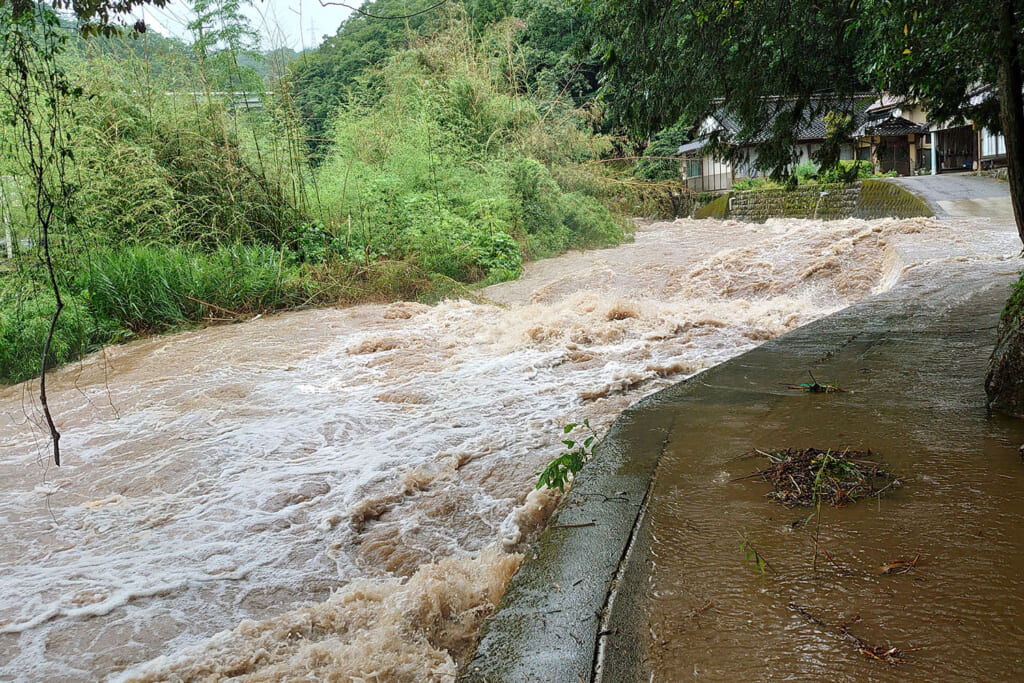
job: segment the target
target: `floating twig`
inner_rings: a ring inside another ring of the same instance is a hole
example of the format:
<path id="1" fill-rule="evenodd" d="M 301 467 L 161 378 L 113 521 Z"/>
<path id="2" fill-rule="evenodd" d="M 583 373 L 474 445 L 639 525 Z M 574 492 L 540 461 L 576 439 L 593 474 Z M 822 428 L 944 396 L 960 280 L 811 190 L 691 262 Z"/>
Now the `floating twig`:
<path id="1" fill-rule="evenodd" d="M 850 626 L 860 621 L 860 616 L 858 615 L 838 626 L 831 625 L 822 619 L 814 615 L 806 608 L 791 602 L 788 608 L 800 614 L 812 623 L 854 644 L 859 652 L 871 659 L 893 666 L 903 663 L 905 654 L 918 651 L 922 648 L 911 648 L 903 649 L 896 647 L 889 647 L 872 645 L 849 631 Z"/>
<path id="2" fill-rule="evenodd" d="M 712 607 L 716 601 L 713 599 L 711 599 L 701 607 L 690 612 L 687 618 L 693 619 L 702 614 Z"/>
<path id="3" fill-rule="evenodd" d="M 917 554 L 912 560 L 897 560 L 883 564 L 876 572 L 880 575 L 888 575 L 903 574 L 915 569 L 920 558 L 920 554 Z"/>

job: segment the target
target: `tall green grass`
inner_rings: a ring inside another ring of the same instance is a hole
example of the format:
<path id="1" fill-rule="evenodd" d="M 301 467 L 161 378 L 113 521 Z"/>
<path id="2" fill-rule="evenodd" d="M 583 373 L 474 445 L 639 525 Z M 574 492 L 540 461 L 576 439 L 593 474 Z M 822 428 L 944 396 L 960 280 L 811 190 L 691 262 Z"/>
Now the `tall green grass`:
<path id="1" fill-rule="evenodd" d="M 42 351 L 56 304 L 52 293 L 36 288 L 18 288 L 0 283 L 0 383 L 11 383 L 23 381 L 39 374 L 42 367 Z M 77 297 L 66 297 L 66 305 L 58 321 L 48 358 L 48 367 L 55 367 L 75 360 L 103 346 L 126 338 L 129 334 L 112 321 L 94 319 L 85 303 Z"/>
<path id="2" fill-rule="evenodd" d="M 49 359 L 50 367 L 66 363 L 108 344 L 120 342 L 142 334 L 163 332 L 210 320 L 230 320 L 304 304 L 310 299 L 311 284 L 300 276 L 300 268 L 282 259 L 281 253 L 265 246 L 232 245 L 207 252 L 194 248 L 132 245 L 119 249 L 103 249 L 78 262 L 66 285 L 66 306 L 59 319 Z M 22 273 L 4 275 L 0 283 L 0 383 L 20 382 L 38 374 L 42 363 L 41 352 L 56 304 L 45 284 Z"/>
<path id="3" fill-rule="evenodd" d="M 265 246 L 248 246 L 236 245 L 219 248 L 209 253 L 183 247 L 135 246 L 103 252 L 91 260 L 81 278 L 82 297 L 97 318 L 110 320 L 136 333 L 164 331 L 187 323 L 209 319 L 227 319 L 299 305 L 308 295 L 296 267 L 286 264 L 281 253 Z"/>

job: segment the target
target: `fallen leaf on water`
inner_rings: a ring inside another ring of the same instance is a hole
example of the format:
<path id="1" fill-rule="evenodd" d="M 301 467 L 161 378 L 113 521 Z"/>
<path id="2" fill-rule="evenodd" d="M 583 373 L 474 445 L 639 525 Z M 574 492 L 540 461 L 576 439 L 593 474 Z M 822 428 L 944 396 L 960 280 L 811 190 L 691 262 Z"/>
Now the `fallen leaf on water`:
<path id="1" fill-rule="evenodd" d="M 900 574 L 905 573 L 916 567 L 920 557 L 920 553 L 911 560 L 897 560 L 883 564 L 876 572 L 880 575 Z"/>

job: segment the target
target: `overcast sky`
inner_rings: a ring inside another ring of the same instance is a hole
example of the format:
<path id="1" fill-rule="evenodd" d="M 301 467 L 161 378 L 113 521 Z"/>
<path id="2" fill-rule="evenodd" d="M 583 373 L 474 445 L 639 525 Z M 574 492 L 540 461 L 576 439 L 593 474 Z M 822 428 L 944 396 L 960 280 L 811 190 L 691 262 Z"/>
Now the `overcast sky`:
<path id="1" fill-rule="evenodd" d="M 253 0 L 252 7 L 246 10 L 252 21 L 252 25 L 262 34 L 264 50 L 284 46 L 300 50 L 318 45 L 325 36 L 333 36 L 342 22 L 353 12 L 349 9 L 339 5 L 322 6 L 318 0 Z M 191 39 L 184 27 L 193 15 L 186 0 L 171 0 L 165 9 L 145 7 L 144 16 L 148 27 L 166 35 L 173 35 L 186 40 Z M 345 0 L 348 5 L 360 6 L 364 0 Z"/>

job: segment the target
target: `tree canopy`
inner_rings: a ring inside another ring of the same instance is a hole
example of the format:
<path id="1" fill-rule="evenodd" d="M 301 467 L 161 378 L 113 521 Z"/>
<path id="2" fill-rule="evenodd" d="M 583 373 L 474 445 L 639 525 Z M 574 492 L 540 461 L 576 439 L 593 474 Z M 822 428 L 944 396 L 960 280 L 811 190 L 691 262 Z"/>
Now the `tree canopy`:
<path id="1" fill-rule="evenodd" d="M 1018 231 L 1024 241 L 1024 79 L 1021 72 L 1024 55 L 1024 3 L 1020 0 L 990 0 L 974 2 L 959 2 L 952 0 L 878 0 L 866 4 L 873 10 L 870 18 L 874 27 L 874 59 L 864 58 L 865 68 L 882 88 L 921 101 L 937 121 L 971 118 L 975 123 L 1003 133 L 1005 137 L 1010 187 Z"/>
<path id="2" fill-rule="evenodd" d="M 292 67 L 292 84 L 296 105 L 305 123 L 312 143 L 309 149 L 321 155 L 328 143 L 330 119 L 338 106 L 349 101 L 360 77 L 373 68 L 382 66 L 386 60 L 397 51 L 409 47 L 410 41 L 430 30 L 436 16 L 435 12 L 418 13 L 436 4 L 436 0 L 372 0 L 364 5 L 365 14 L 354 14 L 342 23 L 333 36 L 327 37 L 318 48 L 303 55 Z M 384 17 L 417 14 L 407 19 L 389 20 L 374 18 L 367 14 Z"/>
<path id="3" fill-rule="evenodd" d="M 858 93 L 885 91 L 921 102 L 938 122 L 967 117 L 1006 135 L 1010 181 L 1019 232 L 1024 237 L 1024 101 L 1021 96 L 1022 0 L 989 0 L 967 3 L 956 0 L 589 0 L 594 38 L 606 77 L 605 95 L 618 119 L 642 136 L 675 123 L 681 116 L 693 121 L 714 110 L 722 111 L 741 125 L 740 139 L 767 138 L 757 162 L 777 172 L 789 164 L 796 131 L 812 117 L 839 110 Z M 819 160 L 826 165 L 835 161 L 835 146 L 825 145 Z M 981 86 L 991 86 L 992 99 L 971 98 Z M 850 132 L 837 124 L 829 133 L 837 140 Z"/>
<path id="4" fill-rule="evenodd" d="M 51 0 L 47 2 L 38 2 L 34 0 L 0 0 L 0 11 L 9 11 L 15 21 L 31 20 L 40 7 L 51 7 L 56 10 L 74 15 L 79 25 L 80 32 L 84 35 L 102 34 L 110 36 L 128 27 L 125 17 L 130 17 L 133 10 L 144 5 L 163 7 L 167 6 L 168 0 Z M 129 29 L 139 33 L 145 32 L 146 28 L 144 22 L 136 21 Z"/>
<path id="5" fill-rule="evenodd" d="M 647 135 L 673 124 L 681 117 L 694 121 L 719 108 L 741 125 L 741 137 L 752 139 L 771 137 L 758 159 L 769 168 L 784 168 L 792 162 L 790 148 L 802 121 L 846 104 L 850 95 L 867 91 L 863 71 L 857 67 L 862 47 L 871 36 L 871 28 L 858 22 L 858 3 L 845 1 L 820 3 L 783 0 L 761 0 L 757 2 L 725 2 L 718 0 L 595 0 L 593 25 L 607 80 L 605 94 L 616 117 L 636 134 Z"/>

